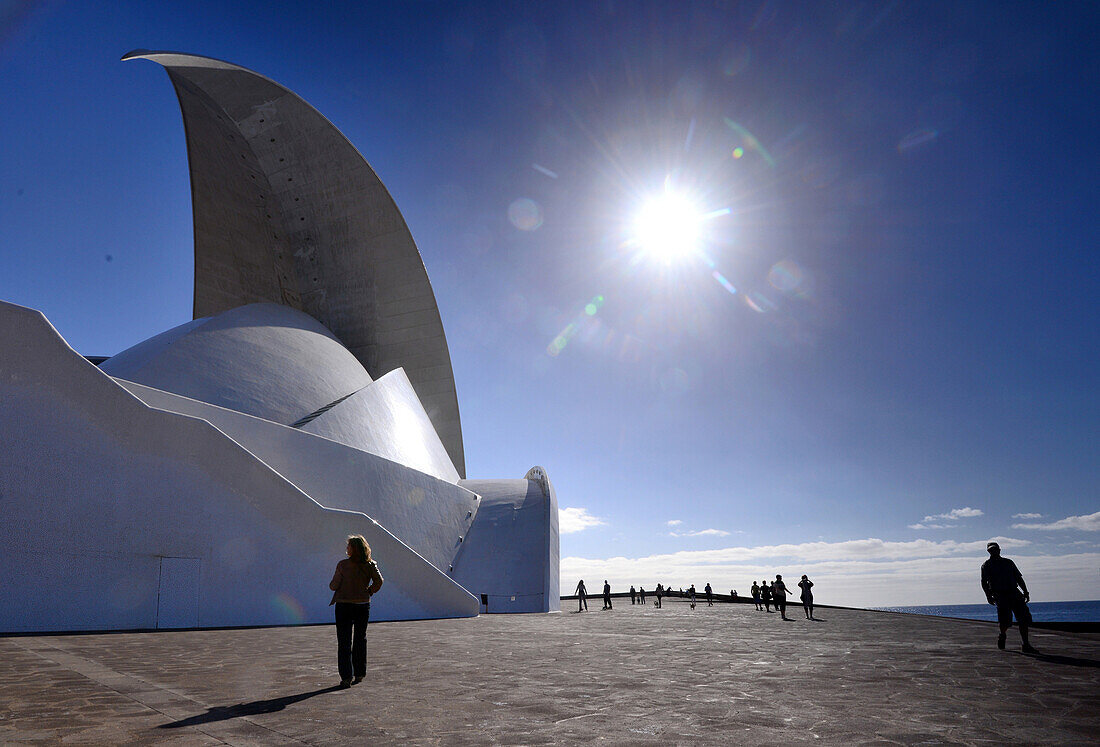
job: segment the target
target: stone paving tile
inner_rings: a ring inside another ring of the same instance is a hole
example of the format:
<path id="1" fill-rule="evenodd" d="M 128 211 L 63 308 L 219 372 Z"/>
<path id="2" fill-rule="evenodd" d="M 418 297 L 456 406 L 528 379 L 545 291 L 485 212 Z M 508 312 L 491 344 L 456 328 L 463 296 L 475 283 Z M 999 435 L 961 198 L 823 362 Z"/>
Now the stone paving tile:
<path id="1" fill-rule="evenodd" d="M 1042 656 L 1021 655 L 1014 630 L 1009 639 L 1017 650 L 997 651 L 995 625 L 852 610 L 820 609 L 821 622 L 782 620 L 744 605 L 689 606 L 668 601 L 665 608 L 618 606 L 614 611 L 375 624 L 368 630 L 369 681 L 348 691 L 336 690 L 335 635 L 329 626 L 288 628 L 0 638 L 0 742 L 7 744 L 349 744 L 354 742 L 428 744 L 548 744 L 599 741 L 611 744 L 794 743 L 861 744 L 1094 744 L 1100 728 L 1100 636 L 1032 633 Z"/>

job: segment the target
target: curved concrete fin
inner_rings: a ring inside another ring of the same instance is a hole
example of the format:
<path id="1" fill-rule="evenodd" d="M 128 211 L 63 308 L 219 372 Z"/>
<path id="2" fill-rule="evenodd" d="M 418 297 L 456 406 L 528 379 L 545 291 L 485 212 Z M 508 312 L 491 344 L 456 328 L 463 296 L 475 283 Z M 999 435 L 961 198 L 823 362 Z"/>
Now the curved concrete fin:
<path id="1" fill-rule="evenodd" d="M 362 155 L 324 116 L 290 90 L 261 75 L 228 62 L 182 53 L 135 50 L 121 59 L 149 59 L 165 67 L 179 97 L 187 138 L 195 233 L 195 317 L 209 316 L 244 304 L 264 301 L 285 304 L 309 313 L 332 331 L 376 379 L 403 366 L 460 476 L 466 476 L 460 418 L 451 361 L 438 306 L 418 249 L 393 199 Z"/>

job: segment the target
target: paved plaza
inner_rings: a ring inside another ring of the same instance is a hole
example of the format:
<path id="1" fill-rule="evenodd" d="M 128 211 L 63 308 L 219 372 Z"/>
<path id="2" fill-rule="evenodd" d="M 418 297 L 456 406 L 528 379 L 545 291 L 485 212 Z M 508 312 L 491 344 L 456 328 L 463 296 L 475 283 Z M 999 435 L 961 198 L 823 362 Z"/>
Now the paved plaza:
<path id="1" fill-rule="evenodd" d="M 563 614 L 509 615 L 371 625 L 367 682 L 348 690 L 336 690 L 335 633 L 330 626 L 0 638 L 0 743 L 7 744 L 480 744 L 537 744 L 594 741 L 623 744 L 787 744 L 914 744 L 1095 743 L 1100 729 L 1100 635 L 1033 632 L 1040 655 L 1022 655 L 1016 630 L 1010 631 L 1008 651 L 997 651 L 993 624 L 843 609 L 820 609 L 821 622 L 806 621 L 799 607 L 789 623 L 744 604 L 689 605 L 671 600 L 660 610 L 617 601 L 614 611 L 601 612 L 596 598 L 590 612 L 577 614 L 569 601 Z"/>

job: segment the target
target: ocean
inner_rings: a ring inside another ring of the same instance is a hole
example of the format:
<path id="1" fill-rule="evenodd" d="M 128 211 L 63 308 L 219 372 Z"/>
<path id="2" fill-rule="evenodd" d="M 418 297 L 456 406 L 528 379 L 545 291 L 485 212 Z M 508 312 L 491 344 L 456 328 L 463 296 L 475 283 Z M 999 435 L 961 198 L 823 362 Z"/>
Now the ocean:
<path id="1" fill-rule="evenodd" d="M 1037 622 L 1100 622 L 1100 600 L 1089 601 L 1033 602 L 1029 604 L 1033 619 Z M 967 604 L 965 605 L 946 605 L 878 607 L 873 609 L 896 612 L 992 621 L 996 621 L 996 607 L 988 604 Z"/>

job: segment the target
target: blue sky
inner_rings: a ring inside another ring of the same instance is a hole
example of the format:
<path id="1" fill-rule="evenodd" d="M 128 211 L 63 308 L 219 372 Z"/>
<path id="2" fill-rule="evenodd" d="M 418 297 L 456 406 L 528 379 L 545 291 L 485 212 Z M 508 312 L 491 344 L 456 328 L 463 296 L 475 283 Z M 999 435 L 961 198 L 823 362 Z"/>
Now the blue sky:
<path id="1" fill-rule="evenodd" d="M 25 3 L 0 1 L 0 299 L 42 310 L 76 350 L 106 356 L 190 318 L 192 252 L 189 184 L 179 107 L 164 72 L 151 63 L 117 61 L 133 48 L 180 50 L 226 59 L 278 80 L 318 108 L 357 146 L 392 192 L 424 257 L 451 344 L 470 477 L 519 477 L 537 463 L 548 469 L 562 507 L 562 589 L 586 580 L 745 589 L 761 577 L 811 575 L 821 601 L 871 605 L 982 602 L 976 571 L 991 536 L 1017 559 L 1038 600 L 1100 598 L 1097 282 L 1100 65 L 1093 49 L 1100 18 L 1089 3 L 662 3 L 489 4 Z M 633 216 L 667 185 L 707 213 L 697 250 L 665 262 L 634 241 Z"/>

